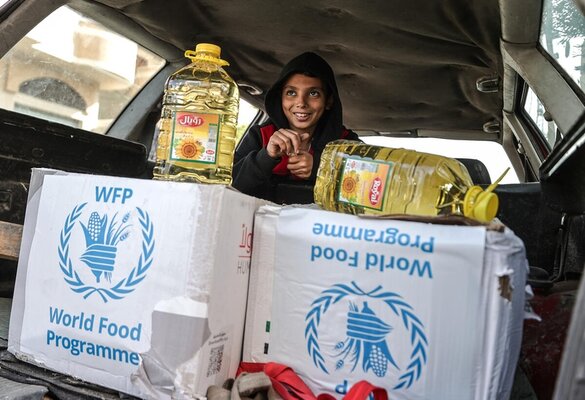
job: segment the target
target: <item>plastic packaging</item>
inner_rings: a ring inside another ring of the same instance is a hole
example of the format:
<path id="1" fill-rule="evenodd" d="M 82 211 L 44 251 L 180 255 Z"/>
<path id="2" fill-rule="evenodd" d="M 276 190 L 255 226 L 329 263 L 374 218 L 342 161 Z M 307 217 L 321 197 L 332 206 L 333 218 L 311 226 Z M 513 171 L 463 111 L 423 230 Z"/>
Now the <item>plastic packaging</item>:
<path id="1" fill-rule="evenodd" d="M 159 122 L 159 132 L 154 173 L 154 179 L 180 181 L 192 181 L 204 183 L 231 184 L 233 159 L 239 103 L 239 93 L 237 85 L 222 67 L 230 64 L 220 58 L 221 48 L 212 44 L 202 43 L 197 45 L 195 51 L 187 50 L 185 54 L 192 62 L 171 75 L 166 81 L 161 118 Z"/>
<path id="2" fill-rule="evenodd" d="M 314 192 L 315 202 L 326 210 L 355 214 L 407 214 L 428 216 L 458 214 L 484 222 L 490 221 L 496 216 L 499 204 L 497 195 L 493 191 L 503 176 L 485 190 L 479 186 L 473 184 L 466 167 L 457 160 L 437 155 L 418 152 L 412 150 L 381 147 L 345 140 L 338 140 L 328 144 L 322 154 Z"/>

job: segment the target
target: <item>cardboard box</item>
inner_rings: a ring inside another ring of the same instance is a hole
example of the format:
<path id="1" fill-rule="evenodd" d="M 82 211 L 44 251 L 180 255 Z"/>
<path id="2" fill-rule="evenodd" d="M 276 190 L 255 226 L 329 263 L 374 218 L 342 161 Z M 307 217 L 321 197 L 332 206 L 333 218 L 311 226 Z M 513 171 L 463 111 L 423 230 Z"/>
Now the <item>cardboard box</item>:
<path id="1" fill-rule="evenodd" d="M 523 320 L 527 264 L 523 243 L 508 228 L 501 232 L 489 230 L 484 226 L 457 226 L 360 217 L 312 209 L 270 206 L 260 208 L 256 214 L 249 300 L 247 312 L 243 359 L 252 362 L 278 362 L 293 367 L 316 394 L 327 392 L 339 398 L 357 381 L 366 380 L 387 389 L 391 399 L 504 399 L 509 396 L 520 347 Z"/>
<path id="2" fill-rule="evenodd" d="M 38 169 L 33 171 L 23 234 L 9 333 L 9 350 L 20 359 L 97 384 L 144 398 L 188 398 L 204 396 L 209 385 L 222 383 L 236 371 L 241 355 L 251 252 L 251 236 L 254 210 L 265 202 L 239 193 L 223 185 L 204 185 L 73 174 Z"/>

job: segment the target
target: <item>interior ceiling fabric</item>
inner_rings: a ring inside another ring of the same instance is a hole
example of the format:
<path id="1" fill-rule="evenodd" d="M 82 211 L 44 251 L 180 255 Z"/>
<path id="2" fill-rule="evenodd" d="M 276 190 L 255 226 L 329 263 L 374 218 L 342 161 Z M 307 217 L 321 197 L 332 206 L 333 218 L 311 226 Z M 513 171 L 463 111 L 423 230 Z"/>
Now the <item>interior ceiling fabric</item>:
<path id="1" fill-rule="evenodd" d="M 116 8 L 153 35 L 183 50 L 192 48 L 198 42 L 211 42 L 221 46 L 223 58 L 232 64 L 226 69 L 236 81 L 251 83 L 266 91 L 277 77 L 283 65 L 296 55 L 306 51 L 313 51 L 324 57 L 334 68 L 343 104 L 345 125 L 354 129 L 385 131 L 420 129 L 461 130 L 481 130 L 484 123 L 502 118 L 502 93 L 481 93 L 476 88 L 476 81 L 481 77 L 503 75 L 499 43 L 501 29 L 498 0 L 376 0 L 338 1 L 214 0 L 175 0 L 171 1 L 138 0 L 124 2 L 102 1 L 110 7 Z"/>

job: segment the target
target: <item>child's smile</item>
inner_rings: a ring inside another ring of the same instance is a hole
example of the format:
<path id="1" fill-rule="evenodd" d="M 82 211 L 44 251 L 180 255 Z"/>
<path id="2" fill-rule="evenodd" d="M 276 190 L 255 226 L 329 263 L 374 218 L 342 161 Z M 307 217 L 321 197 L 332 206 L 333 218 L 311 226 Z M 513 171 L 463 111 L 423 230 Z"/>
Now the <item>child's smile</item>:
<path id="1" fill-rule="evenodd" d="M 292 130 L 302 133 L 307 132 L 312 134 L 319 120 L 322 116 L 327 106 L 327 98 L 324 86 L 320 79 L 315 77 L 311 77 L 301 74 L 293 74 L 286 82 L 283 87 L 282 94 L 282 108 Z"/>

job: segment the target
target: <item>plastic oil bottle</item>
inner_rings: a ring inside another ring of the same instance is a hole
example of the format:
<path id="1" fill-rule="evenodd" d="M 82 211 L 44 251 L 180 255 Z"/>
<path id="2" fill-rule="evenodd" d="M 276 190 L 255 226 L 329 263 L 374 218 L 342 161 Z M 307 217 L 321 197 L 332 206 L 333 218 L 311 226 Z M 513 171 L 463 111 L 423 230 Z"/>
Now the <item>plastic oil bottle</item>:
<path id="1" fill-rule="evenodd" d="M 213 44 L 201 43 L 196 46 L 195 51 L 187 50 L 184 55 L 192 62 L 170 75 L 165 86 L 156 155 L 156 162 L 153 173 L 155 180 L 191 181 L 205 183 L 230 184 L 233 160 L 239 103 L 239 92 L 236 83 L 222 68 L 230 64 L 220 58 L 221 48 Z"/>
<path id="2" fill-rule="evenodd" d="M 497 196 L 493 191 L 504 175 L 485 190 L 473 184 L 466 168 L 457 160 L 437 155 L 418 152 L 412 150 L 381 147 L 345 140 L 338 140 L 328 144 L 322 154 L 314 192 L 315 202 L 326 210 L 357 214 L 405 214 L 429 216 L 454 214 L 461 215 L 484 222 L 489 222 L 496 216 L 499 204 Z"/>

